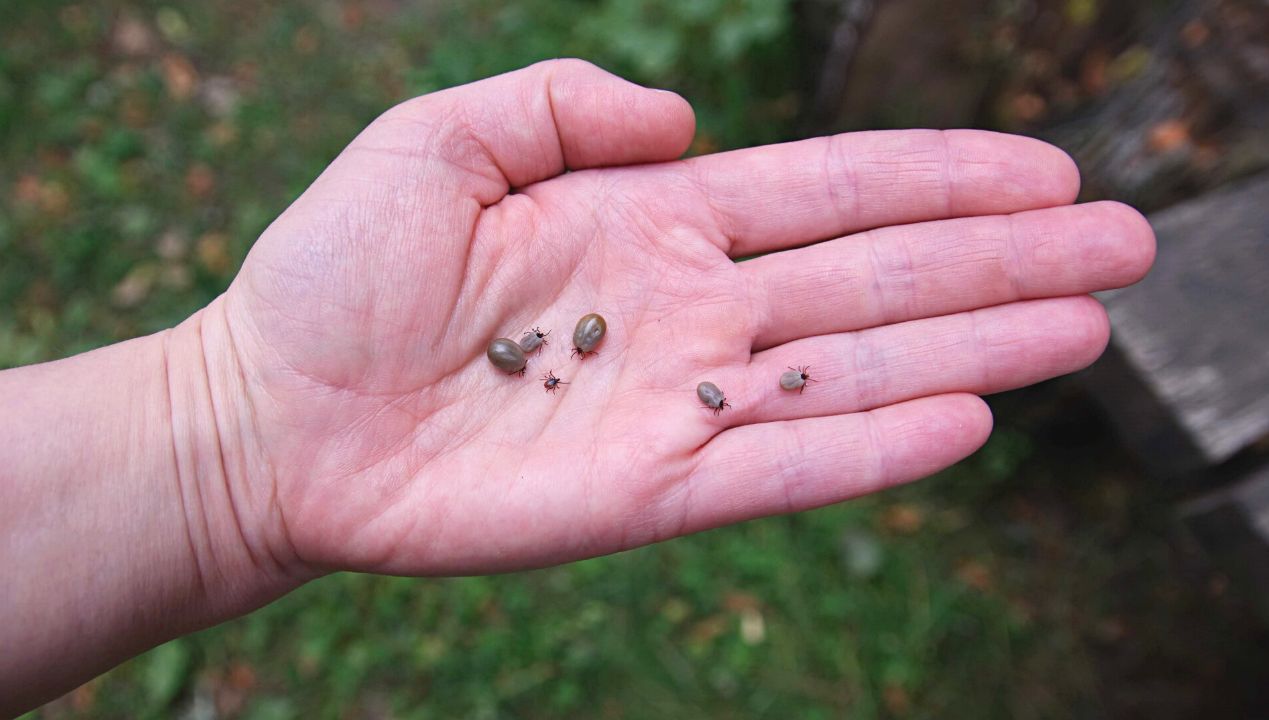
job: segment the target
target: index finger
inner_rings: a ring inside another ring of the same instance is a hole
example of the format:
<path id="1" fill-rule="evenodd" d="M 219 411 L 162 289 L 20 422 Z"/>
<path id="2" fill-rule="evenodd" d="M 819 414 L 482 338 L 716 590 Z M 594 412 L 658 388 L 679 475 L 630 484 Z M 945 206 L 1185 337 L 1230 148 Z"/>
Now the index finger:
<path id="1" fill-rule="evenodd" d="M 881 226 L 986 214 L 1005 214 L 1072 203 L 1079 190 L 1079 173 L 1073 161 L 1060 149 L 1032 138 L 977 130 L 898 130 L 849 133 L 696 157 L 685 161 L 688 177 L 702 196 L 727 252 L 735 257 L 777 250 Z"/>

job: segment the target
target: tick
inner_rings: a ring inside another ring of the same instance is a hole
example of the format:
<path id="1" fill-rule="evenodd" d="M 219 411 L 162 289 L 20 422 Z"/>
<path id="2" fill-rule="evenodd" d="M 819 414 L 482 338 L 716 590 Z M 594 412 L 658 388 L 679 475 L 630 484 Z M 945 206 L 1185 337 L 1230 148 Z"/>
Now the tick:
<path id="1" fill-rule="evenodd" d="M 797 368 L 790 367 L 786 372 L 782 373 L 779 379 L 780 387 L 786 390 L 798 390 L 799 394 L 803 392 L 808 381 L 813 382 L 818 382 L 809 376 L 809 366 L 801 366 Z"/>
<path id="2" fill-rule="evenodd" d="M 553 393 L 557 391 L 560 384 L 570 384 L 566 381 L 564 381 L 554 375 L 552 371 L 548 371 L 548 374 L 539 379 L 544 380 L 543 386 L 547 392 Z"/>
<path id="3" fill-rule="evenodd" d="M 541 347 L 549 344 L 546 338 L 550 331 L 544 333 L 537 326 L 531 330 L 527 331 L 518 343 L 520 347 L 526 354 L 534 351 Z"/>
<path id="4" fill-rule="evenodd" d="M 706 381 L 699 384 L 696 391 L 699 399 L 710 409 L 717 415 L 721 413 L 723 409 L 730 407 L 730 405 L 726 400 L 723 393 L 716 385 L 711 382 Z"/>
<path id="5" fill-rule="evenodd" d="M 589 354 L 593 354 L 595 348 L 606 334 L 606 321 L 602 316 L 596 313 L 591 313 L 582 317 L 577 324 L 573 334 L 573 351 L 571 355 L 579 356 L 583 359 Z"/>
<path id="6" fill-rule="evenodd" d="M 499 369 L 510 374 L 516 374 L 523 375 L 527 364 L 527 360 L 524 352 L 518 344 L 508 338 L 497 338 L 490 343 L 487 349 L 487 357 L 492 364 Z"/>

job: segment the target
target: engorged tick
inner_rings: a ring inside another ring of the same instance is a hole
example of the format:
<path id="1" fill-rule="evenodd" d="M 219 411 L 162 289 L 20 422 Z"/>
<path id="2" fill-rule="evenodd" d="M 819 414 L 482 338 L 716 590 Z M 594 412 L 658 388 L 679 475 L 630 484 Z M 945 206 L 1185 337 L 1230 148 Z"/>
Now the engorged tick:
<path id="1" fill-rule="evenodd" d="M 508 338 L 497 338 L 490 343 L 487 349 L 487 357 L 492 364 L 499 369 L 510 374 L 523 375 L 527 364 L 527 360 L 524 352 L 518 344 Z"/>
<path id="2" fill-rule="evenodd" d="M 731 407 L 725 398 L 723 393 L 716 385 L 711 382 L 706 381 L 699 384 L 697 388 L 697 394 L 699 399 L 704 403 L 707 408 L 712 410 L 716 416 L 721 413 L 723 409 Z"/>
<path id="3" fill-rule="evenodd" d="M 789 370 L 781 374 L 779 381 L 781 388 L 788 390 L 798 390 L 799 394 L 803 392 L 808 381 L 813 382 L 818 382 L 809 376 L 809 366 L 801 366 L 796 368 L 789 367 Z"/>
<path id="4" fill-rule="evenodd" d="M 573 334 L 573 350 L 570 356 L 579 356 L 583 360 L 587 355 L 595 353 L 594 349 L 606 334 L 606 321 L 602 316 L 596 313 L 591 313 L 584 316 L 578 321 Z"/>
<path id="5" fill-rule="evenodd" d="M 570 384 L 566 381 L 564 381 L 554 375 L 552 371 L 548 371 L 548 374 L 539 379 L 544 380 L 543 386 L 547 392 L 553 393 L 557 391 L 560 384 Z"/>

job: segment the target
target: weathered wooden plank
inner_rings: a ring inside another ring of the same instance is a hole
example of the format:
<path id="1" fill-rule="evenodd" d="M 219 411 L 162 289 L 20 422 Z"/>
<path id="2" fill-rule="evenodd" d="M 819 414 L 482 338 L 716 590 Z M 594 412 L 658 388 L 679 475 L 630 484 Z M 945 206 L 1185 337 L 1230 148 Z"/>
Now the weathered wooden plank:
<path id="1" fill-rule="evenodd" d="M 1182 518 L 1191 532 L 1208 551 L 1219 566 L 1241 586 L 1250 590 L 1248 597 L 1253 600 L 1264 618 L 1269 622 L 1269 466 L 1262 466 L 1234 485 L 1191 502 L 1182 508 Z"/>
<path id="2" fill-rule="evenodd" d="M 1142 284 L 1102 295 L 1112 321 L 1114 349 L 1150 393 L 1160 411 L 1168 413 L 1208 464 L 1219 463 L 1269 432 L 1269 172 L 1150 216 L 1160 248 L 1154 269 Z M 1114 388 L 1106 392 L 1105 405 L 1130 435 L 1140 418 L 1140 403 L 1136 403 L 1137 418 L 1126 417 L 1115 396 Z M 1095 382 L 1106 385 L 1105 373 L 1094 373 Z"/>
<path id="3" fill-rule="evenodd" d="M 1150 475 L 1159 478 L 1173 478 L 1207 467 L 1210 463 L 1174 414 L 1156 394 L 1136 367 L 1127 361 L 1113 341 L 1104 355 L 1092 368 L 1081 375 L 1082 383 L 1107 411 L 1119 431 L 1120 438 L 1136 456 Z"/>

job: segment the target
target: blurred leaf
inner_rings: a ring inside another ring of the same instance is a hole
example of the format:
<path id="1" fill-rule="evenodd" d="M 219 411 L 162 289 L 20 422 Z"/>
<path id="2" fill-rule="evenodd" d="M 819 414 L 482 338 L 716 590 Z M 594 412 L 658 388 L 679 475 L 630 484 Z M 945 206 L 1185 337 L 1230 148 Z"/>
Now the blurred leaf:
<path id="1" fill-rule="evenodd" d="M 1121 83 L 1138 75 L 1154 60 L 1150 50 L 1142 45 L 1133 45 L 1117 56 L 1108 66 L 1107 73 L 1115 82 Z"/>
<path id="2" fill-rule="evenodd" d="M 886 508 L 881 517 L 881 524 L 883 528 L 890 532 L 898 534 L 912 534 L 918 532 L 925 523 L 925 513 L 923 509 L 915 505 L 904 503 L 896 503 Z"/>
<path id="3" fill-rule="evenodd" d="M 159 9 L 155 17 L 155 23 L 163 36 L 168 42 L 179 45 L 187 43 L 191 37 L 191 29 L 183 14 L 175 8 L 168 6 Z"/>
<path id="4" fill-rule="evenodd" d="M 186 640 L 179 639 L 167 643 L 152 650 L 144 656 L 143 686 L 146 695 L 148 707 L 156 713 L 168 707 L 181 692 L 189 678 L 192 662 L 191 652 Z"/>
<path id="5" fill-rule="evenodd" d="M 1098 0 L 1067 0 L 1065 7 L 1065 15 L 1070 22 L 1078 26 L 1086 26 L 1091 24 L 1096 20 L 1099 13 L 1099 4 Z"/>
<path id="6" fill-rule="evenodd" d="M 1163 153 L 1170 152 L 1188 145 L 1191 141 L 1191 136 L 1188 124 L 1178 119 L 1169 119 L 1157 123 L 1148 129 L 1148 145 L 1154 152 Z"/>

